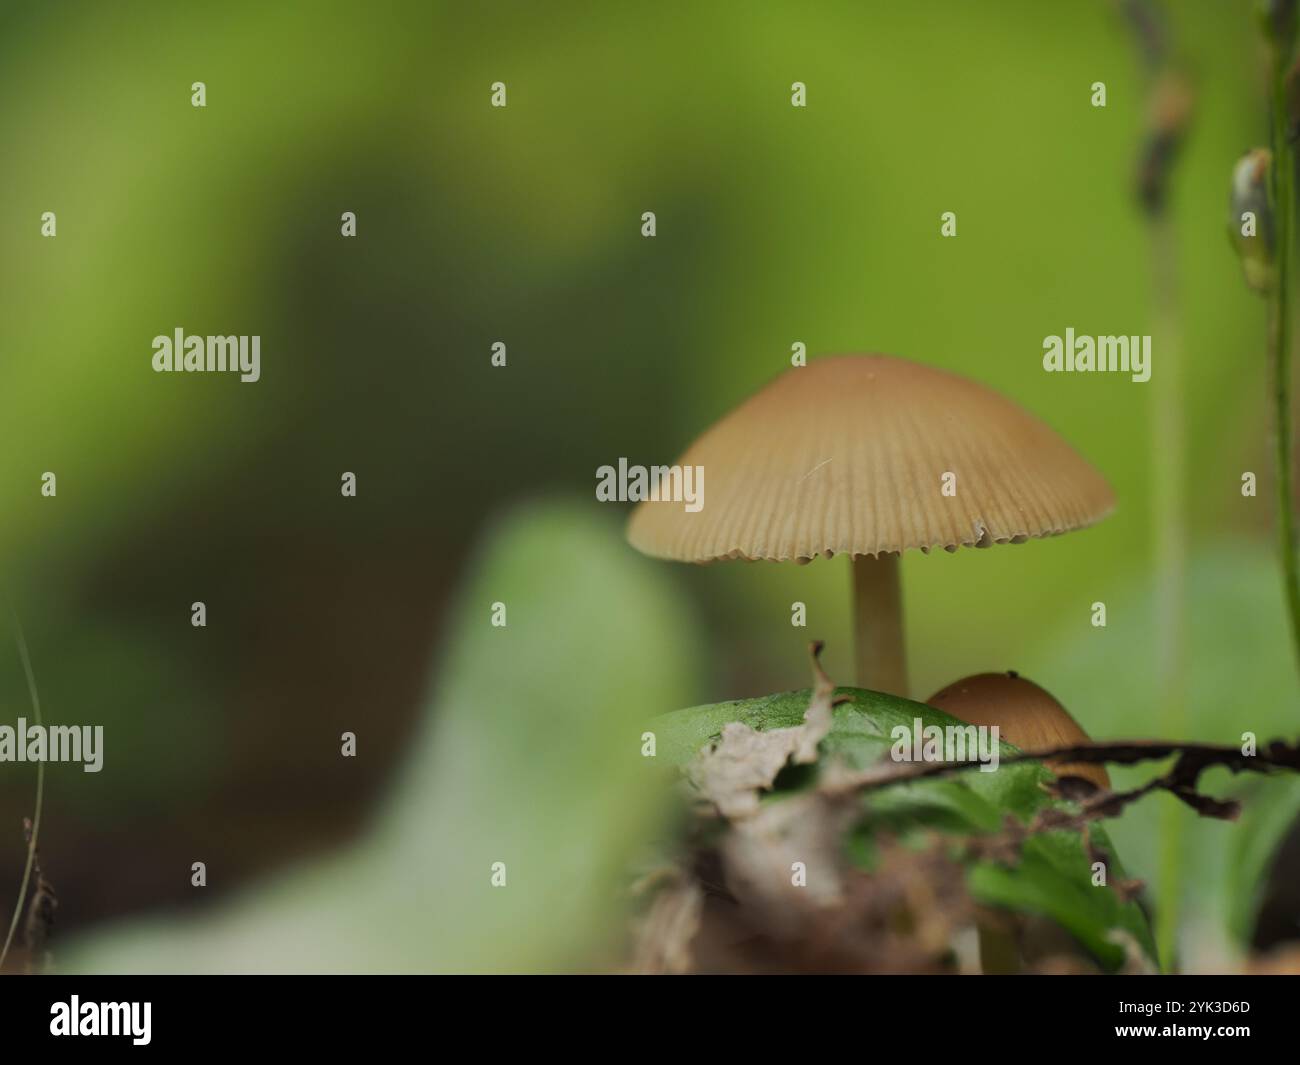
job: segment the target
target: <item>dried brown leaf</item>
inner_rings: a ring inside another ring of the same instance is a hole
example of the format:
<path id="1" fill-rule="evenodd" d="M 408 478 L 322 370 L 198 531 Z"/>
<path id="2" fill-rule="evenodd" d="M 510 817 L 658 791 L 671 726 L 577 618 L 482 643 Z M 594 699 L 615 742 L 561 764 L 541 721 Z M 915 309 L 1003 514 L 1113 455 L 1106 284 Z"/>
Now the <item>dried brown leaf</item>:
<path id="1" fill-rule="evenodd" d="M 759 793 L 770 788 L 786 763 L 809 764 L 817 761 L 818 747 L 833 725 L 834 686 L 821 668 L 818 660 L 823 644 L 817 641 L 810 648 L 814 677 L 814 687 L 802 725 L 760 732 L 738 721 L 724 726 L 718 740 L 699 754 L 686 770 L 688 780 L 705 799 L 713 803 L 724 817 L 734 820 L 755 815 L 759 807 Z"/>
<path id="2" fill-rule="evenodd" d="M 679 870 L 657 891 L 647 912 L 636 925 L 633 953 L 632 971 L 638 974 L 683 974 L 691 971 L 693 962 L 692 943 L 699 929 L 705 893 L 694 879 Z"/>

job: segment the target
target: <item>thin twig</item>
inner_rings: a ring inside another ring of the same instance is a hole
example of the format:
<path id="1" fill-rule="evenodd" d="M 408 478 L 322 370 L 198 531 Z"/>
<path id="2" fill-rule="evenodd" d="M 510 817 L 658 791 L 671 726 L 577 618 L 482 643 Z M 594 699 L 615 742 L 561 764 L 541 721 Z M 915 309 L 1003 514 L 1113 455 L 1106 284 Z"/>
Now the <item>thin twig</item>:
<path id="1" fill-rule="evenodd" d="M 1300 771 L 1300 745 L 1275 740 L 1247 756 L 1238 746 L 1158 740 L 1125 740 L 1113 742 L 1082 742 L 1004 756 L 999 759 L 999 766 L 1050 760 L 1059 762 L 1130 765 L 1179 755 L 1175 768 L 1163 777 L 1180 788 L 1190 787 L 1203 770 L 1212 766 L 1222 766 L 1233 772 L 1267 773 L 1275 769 Z M 819 789 L 833 793 L 875 789 L 925 778 L 948 776 L 983 767 L 988 763 L 976 759 L 960 761 L 936 762 L 897 762 L 886 760 L 860 771 L 842 770 L 833 774 Z M 1088 795 L 1106 791 L 1086 783 Z"/>
<path id="2" fill-rule="evenodd" d="M 28 851 L 21 885 L 3 948 L 0 952 L 0 971 L 2 971 L 21 915 L 23 902 L 26 897 L 37 850 L 43 805 L 45 774 L 45 763 L 43 759 L 37 762 L 37 783 L 34 814 L 28 847 Z M 37 727 L 43 725 L 39 698 L 24 632 L 16 610 L 10 609 L 34 714 Z"/>
<path id="3" fill-rule="evenodd" d="M 50 955 L 47 944 L 50 938 L 58 903 L 57 896 L 52 885 L 45 875 L 37 849 L 33 867 L 36 884 L 28 906 L 24 932 L 24 943 L 28 954 L 26 969 L 28 974 L 42 972 L 48 967 Z M 25 839 L 30 843 L 33 825 L 30 819 L 24 818 Z"/>

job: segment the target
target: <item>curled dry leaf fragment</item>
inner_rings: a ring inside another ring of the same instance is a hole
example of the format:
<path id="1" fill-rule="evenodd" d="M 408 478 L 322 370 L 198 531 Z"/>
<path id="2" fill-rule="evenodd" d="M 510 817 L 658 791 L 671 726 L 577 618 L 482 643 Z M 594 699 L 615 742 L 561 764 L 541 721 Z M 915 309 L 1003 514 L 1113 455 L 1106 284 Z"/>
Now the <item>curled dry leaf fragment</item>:
<path id="1" fill-rule="evenodd" d="M 830 732 L 833 722 L 834 686 L 819 665 L 818 658 L 823 645 L 819 642 L 810 646 L 814 675 L 814 688 L 802 725 L 760 732 L 740 722 L 731 722 L 724 726 L 718 740 L 700 753 L 687 769 L 687 777 L 703 798 L 713 803 L 724 817 L 735 820 L 756 814 L 759 804 L 759 793 L 770 788 L 786 763 L 810 764 L 816 761 L 819 742 Z"/>
<path id="2" fill-rule="evenodd" d="M 725 725 L 718 741 L 700 754 L 687 770 L 688 779 L 704 798 L 712 802 L 724 817 L 735 820 L 758 812 L 758 792 L 769 788 L 798 745 L 802 727 L 759 732 L 738 721 Z"/>
<path id="3" fill-rule="evenodd" d="M 780 941 L 803 935 L 817 910 L 840 903 L 842 894 L 841 845 L 852 817 L 846 807 L 834 807 L 810 792 L 762 807 L 755 815 L 734 823 L 720 844 L 727 889 L 767 934 Z"/>
<path id="4" fill-rule="evenodd" d="M 690 971 L 693 964 L 692 943 L 699 929 L 704 900 L 703 890 L 694 878 L 678 870 L 672 876 L 670 882 L 657 891 L 647 913 L 639 922 L 635 932 L 632 971 L 638 974 L 682 974 Z"/>

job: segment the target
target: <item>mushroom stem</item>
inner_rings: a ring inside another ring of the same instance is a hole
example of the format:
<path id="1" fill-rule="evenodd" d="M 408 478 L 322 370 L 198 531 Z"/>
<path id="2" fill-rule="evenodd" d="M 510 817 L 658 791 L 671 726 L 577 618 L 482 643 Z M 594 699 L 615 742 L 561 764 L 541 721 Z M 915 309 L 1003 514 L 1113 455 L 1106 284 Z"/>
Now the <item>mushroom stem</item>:
<path id="1" fill-rule="evenodd" d="M 902 621 L 902 604 L 898 552 L 874 556 L 860 555 L 852 559 L 854 595 L 854 642 L 858 686 L 906 697 L 908 692 Z"/>

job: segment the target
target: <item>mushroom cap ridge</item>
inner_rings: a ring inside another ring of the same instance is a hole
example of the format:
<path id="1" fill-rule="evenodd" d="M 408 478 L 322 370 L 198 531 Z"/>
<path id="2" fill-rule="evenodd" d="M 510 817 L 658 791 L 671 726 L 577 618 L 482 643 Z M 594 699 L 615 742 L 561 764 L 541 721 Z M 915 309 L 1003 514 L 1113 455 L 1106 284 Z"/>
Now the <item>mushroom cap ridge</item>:
<path id="1" fill-rule="evenodd" d="M 876 354 L 824 357 L 785 372 L 703 433 L 676 464 L 704 467 L 704 507 L 692 514 L 679 502 L 642 501 L 631 514 L 626 535 L 634 547 L 651 556 L 695 563 L 736 558 L 805 562 L 819 555 L 872 556 L 915 548 L 985 546 L 1059 534 L 1095 523 L 1112 511 L 1115 497 L 1102 477 L 1048 426 L 1003 396 L 965 377 L 898 358 Z M 951 495 L 941 491 L 950 473 Z"/>

